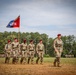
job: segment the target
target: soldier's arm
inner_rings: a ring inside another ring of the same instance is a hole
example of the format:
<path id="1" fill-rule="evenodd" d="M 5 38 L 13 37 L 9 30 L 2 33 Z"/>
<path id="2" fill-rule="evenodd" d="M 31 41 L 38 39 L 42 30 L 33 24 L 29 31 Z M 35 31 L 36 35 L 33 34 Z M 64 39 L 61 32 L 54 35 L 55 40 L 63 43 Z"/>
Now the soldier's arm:
<path id="1" fill-rule="evenodd" d="M 43 52 L 45 55 L 45 48 L 43 44 Z"/>
<path id="2" fill-rule="evenodd" d="M 7 49 L 7 45 L 6 43 L 4 50 L 5 48 L 5 52 Z"/>
<path id="3" fill-rule="evenodd" d="M 58 51 L 56 47 L 56 40 L 55 38 L 53 45 L 55 52 L 59 52 Z"/>
<path id="4" fill-rule="evenodd" d="M 62 43 L 62 47 L 61 45 L 62 49 L 62 53 L 63 51 L 63 40 Z"/>

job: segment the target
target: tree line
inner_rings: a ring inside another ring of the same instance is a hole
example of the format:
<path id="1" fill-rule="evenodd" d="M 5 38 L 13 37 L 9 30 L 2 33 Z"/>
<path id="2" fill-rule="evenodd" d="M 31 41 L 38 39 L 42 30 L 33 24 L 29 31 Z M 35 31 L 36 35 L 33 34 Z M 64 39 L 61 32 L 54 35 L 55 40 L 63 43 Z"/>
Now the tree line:
<path id="1" fill-rule="evenodd" d="M 27 33 L 23 32 L 18 32 L 20 33 L 16 32 L 10 32 L 4 31 L 6 32 L 0 32 L 0 53 L 4 53 L 4 47 L 7 42 L 7 40 L 11 39 L 12 42 L 14 39 L 15 38 L 19 38 L 19 42 L 22 43 L 24 38 L 25 40 L 26 38 L 28 45 L 29 43 L 29 42 L 32 38 L 34 40 L 34 44 L 37 45 L 37 43 L 38 43 L 40 39 L 42 39 L 45 46 L 45 56 L 49 56 L 53 57 L 54 55 L 54 53 L 53 42 L 55 38 L 48 37 L 48 35 L 44 33 L 42 34 L 41 34 L 37 32 L 33 33 L 32 31 L 31 33 L 25 32 Z M 69 35 L 67 36 L 62 36 L 63 43 L 64 45 L 63 50 L 64 50 L 62 55 L 63 57 L 68 54 L 68 55 L 71 54 L 75 56 L 76 58 L 76 37 L 73 35 Z"/>

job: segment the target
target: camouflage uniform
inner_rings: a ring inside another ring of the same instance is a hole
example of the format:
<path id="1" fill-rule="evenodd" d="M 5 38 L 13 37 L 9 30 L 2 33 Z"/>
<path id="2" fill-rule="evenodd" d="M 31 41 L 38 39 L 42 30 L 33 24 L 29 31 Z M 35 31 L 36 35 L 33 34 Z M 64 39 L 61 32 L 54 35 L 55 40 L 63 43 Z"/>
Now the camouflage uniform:
<path id="1" fill-rule="evenodd" d="M 20 63 L 24 62 L 22 61 L 26 62 L 27 58 L 27 43 L 22 43 L 21 46 L 21 58 Z"/>
<path id="2" fill-rule="evenodd" d="M 5 63 L 9 63 L 9 62 L 11 55 L 12 45 L 13 44 L 9 43 L 5 45 L 5 55 L 6 59 L 5 57 Z"/>
<path id="3" fill-rule="evenodd" d="M 59 40 L 58 38 L 54 40 L 54 46 L 56 58 L 54 61 L 54 66 L 56 66 L 56 62 L 57 62 L 57 66 L 59 66 L 60 62 L 60 58 L 63 50 L 63 43 L 61 39 Z"/>
<path id="4" fill-rule="evenodd" d="M 28 46 L 28 65 L 31 58 L 31 64 L 33 64 L 34 57 L 35 49 L 35 45 L 30 43 Z"/>
<path id="5" fill-rule="evenodd" d="M 36 52 L 37 50 L 38 57 L 36 61 L 36 64 L 38 64 L 39 58 L 42 65 L 43 60 L 44 48 L 43 42 L 42 44 L 38 43 L 36 47 Z"/>
<path id="6" fill-rule="evenodd" d="M 13 51 L 12 49 L 13 56 L 12 64 L 13 62 L 13 64 L 18 62 L 19 58 L 19 42 L 13 42 L 12 45 Z"/>

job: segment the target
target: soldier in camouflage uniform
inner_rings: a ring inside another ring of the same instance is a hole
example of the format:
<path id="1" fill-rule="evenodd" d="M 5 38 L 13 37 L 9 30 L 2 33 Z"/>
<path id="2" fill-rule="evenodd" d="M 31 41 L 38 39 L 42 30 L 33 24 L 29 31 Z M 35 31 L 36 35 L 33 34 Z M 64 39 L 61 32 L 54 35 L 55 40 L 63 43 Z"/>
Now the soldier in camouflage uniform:
<path id="1" fill-rule="evenodd" d="M 54 48 L 56 57 L 54 61 L 54 66 L 56 66 L 56 63 L 59 68 L 60 64 L 60 59 L 63 49 L 63 43 L 61 39 L 61 34 L 58 34 L 56 39 L 54 41 Z"/>
<path id="2" fill-rule="evenodd" d="M 41 65 L 43 63 L 43 59 L 44 49 L 44 45 L 42 41 L 43 40 L 40 40 L 36 47 L 36 51 L 38 55 L 38 57 L 36 61 L 36 63 L 37 65 L 40 58 Z"/>
<path id="3" fill-rule="evenodd" d="M 31 64 L 33 64 L 34 57 L 35 51 L 35 45 L 33 44 L 33 40 L 30 40 L 30 44 L 28 46 L 28 65 L 30 61 L 31 58 Z"/>
<path id="4" fill-rule="evenodd" d="M 5 63 L 9 63 L 9 62 L 11 55 L 12 45 L 10 40 L 8 40 L 8 42 L 5 46 L 5 57 L 6 55 L 5 59 Z"/>
<path id="5" fill-rule="evenodd" d="M 13 57 L 12 62 L 14 64 L 18 62 L 19 58 L 19 43 L 17 37 L 16 39 L 15 37 L 14 42 L 12 42 L 13 53 Z"/>
<path id="6" fill-rule="evenodd" d="M 26 39 L 24 39 L 22 44 L 20 45 L 21 49 L 21 58 L 20 62 L 22 65 L 23 62 L 26 63 L 27 57 L 27 46 Z"/>

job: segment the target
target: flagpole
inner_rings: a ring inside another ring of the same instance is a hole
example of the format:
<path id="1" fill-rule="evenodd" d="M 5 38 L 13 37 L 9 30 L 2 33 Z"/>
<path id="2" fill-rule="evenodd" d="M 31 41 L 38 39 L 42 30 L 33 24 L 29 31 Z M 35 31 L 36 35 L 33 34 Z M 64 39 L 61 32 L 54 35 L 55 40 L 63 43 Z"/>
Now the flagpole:
<path id="1" fill-rule="evenodd" d="M 20 15 L 18 16 L 19 18 L 19 23 L 18 34 L 18 40 L 20 44 Z"/>
<path id="2" fill-rule="evenodd" d="M 18 40 L 20 44 L 20 26 L 18 29 Z"/>

